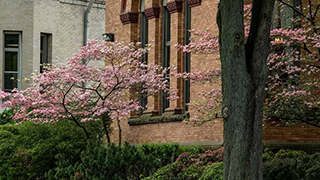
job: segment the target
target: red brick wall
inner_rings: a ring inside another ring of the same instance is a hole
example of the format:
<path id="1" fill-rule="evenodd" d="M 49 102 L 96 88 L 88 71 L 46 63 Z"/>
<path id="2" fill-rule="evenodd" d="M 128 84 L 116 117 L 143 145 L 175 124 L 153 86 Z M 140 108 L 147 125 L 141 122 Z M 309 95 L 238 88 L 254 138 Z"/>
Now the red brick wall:
<path id="1" fill-rule="evenodd" d="M 278 122 L 272 123 L 272 121 L 269 121 L 264 123 L 263 139 L 266 142 L 285 142 L 306 143 L 320 143 L 320 128 L 304 124 L 299 124 L 288 126 L 285 125 L 285 123 Z"/>
<path id="2" fill-rule="evenodd" d="M 218 120 L 214 123 L 208 123 L 199 127 L 192 127 L 181 122 L 176 122 L 136 125 L 128 125 L 127 120 L 121 120 L 122 134 L 122 141 L 126 141 L 135 144 L 146 142 L 187 142 L 191 143 L 200 142 L 223 142 L 223 125 L 222 120 Z M 138 23 L 122 24 L 119 17 L 120 13 L 121 0 L 106 0 L 106 32 L 114 33 L 116 41 L 123 41 L 127 43 L 133 41 L 139 41 L 140 37 L 139 27 L 140 19 L 139 16 Z M 320 138 L 318 128 L 306 126 L 303 127 L 297 126 L 288 127 L 278 126 L 268 123 L 263 135 L 264 141 L 275 142 L 319 142 Z M 216 19 L 217 5 L 215 0 L 202 0 L 200 6 L 192 7 L 191 17 L 191 26 L 195 29 L 199 29 L 203 31 L 207 30 L 216 35 L 219 33 L 216 25 Z M 183 70 L 183 58 L 184 54 L 173 47 L 174 43 L 184 43 L 184 11 L 171 14 L 171 64 L 176 66 L 179 73 Z M 152 43 L 152 48 L 148 54 L 148 61 L 161 64 L 161 54 L 162 10 L 161 8 L 159 18 L 149 19 L 149 42 Z M 191 54 L 191 71 L 194 72 L 211 68 L 220 68 L 219 53 L 208 55 L 201 55 Z M 202 99 L 198 94 L 202 91 L 207 91 L 214 87 L 219 89 L 221 84 L 207 84 L 193 83 L 190 88 L 191 92 L 190 101 Z M 127 0 L 126 12 L 140 12 L 140 0 Z M 148 98 L 148 110 L 160 110 L 160 101 L 159 96 Z M 180 96 L 183 97 L 183 85 L 181 80 L 171 78 L 171 86 L 180 90 Z M 155 7 L 162 7 L 162 1 L 158 0 L 146 0 L 146 8 Z M 173 109 L 178 107 L 183 108 L 183 98 L 170 103 L 170 108 Z M 118 130 L 115 124 L 112 137 L 113 141 L 117 143 L 118 134 Z M 194 110 L 190 109 L 190 115 L 192 116 Z"/>

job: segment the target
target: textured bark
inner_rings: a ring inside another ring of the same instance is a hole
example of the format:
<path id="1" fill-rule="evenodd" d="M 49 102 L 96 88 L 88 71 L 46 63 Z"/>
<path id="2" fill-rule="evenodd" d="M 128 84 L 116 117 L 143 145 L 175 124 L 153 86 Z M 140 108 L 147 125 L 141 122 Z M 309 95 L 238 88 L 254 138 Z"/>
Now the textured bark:
<path id="1" fill-rule="evenodd" d="M 221 0 L 217 17 L 219 32 L 220 53 L 222 72 L 222 88 L 223 100 L 222 115 L 224 119 L 224 180 L 257 180 L 262 179 L 262 154 L 263 150 L 262 139 L 262 123 L 263 113 L 264 91 L 267 76 L 266 61 L 269 51 L 269 40 L 271 19 L 274 5 L 274 0 L 253 0 L 252 19 L 249 36 L 247 42 L 245 42 L 243 16 L 243 10 L 244 4 L 243 0 Z"/>

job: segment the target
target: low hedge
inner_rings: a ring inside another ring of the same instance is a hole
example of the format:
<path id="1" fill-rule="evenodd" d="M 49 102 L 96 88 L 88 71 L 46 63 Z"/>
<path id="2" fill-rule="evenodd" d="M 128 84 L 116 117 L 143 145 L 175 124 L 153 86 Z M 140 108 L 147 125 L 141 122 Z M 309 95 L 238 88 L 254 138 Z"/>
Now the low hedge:
<path id="1" fill-rule="evenodd" d="M 318 180 L 320 176 L 320 153 L 308 154 L 303 151 L 281 150 L 275 154 L 269 151 L 270 152 L 265 153 L 263 159 L 264 159 L 263 168 L 263 175 L 265 180 Z"/>
<path id="2" fill-rule="evenodd" d="M 89 179 L 108 179 L 112 180 L 125 179 L 140 179 L 151 175 L 159 168 L 169 163 L 173 163 L 180 153 L 187 151 L 190 152 L 201 152 L 203 151 L 201 147 L 181 147 L 178 143 L 164 144 L 144 144 L 137 146 L 130 145 L 127 143 L 120 147 L 113 144 L 111 144 L 106 147 L 92 143 L 89 143 L 86 150 L 82 151 L 79 161 L 73 164 L 69 162 L 68 158 L 60 156 L 59 159 L 58 165 L 54 170 L 50 170 L 46 175 L 47 180 L 70 179 L 78 178 Z"/>
<path id="3" fill-rule="evenodd" d="M 56 167 L 55 158 L 59 154 L 67 157 L 71 161 L 79 158 L 81 151 L 86 148 L 87 140 L 83 130 L 70 121 L 61 121 L 55 124 L 35 124 L 32 122 L 26 122 L 20 125 L 16 125 L 11 123 L 7 123 L 4 125 L 0 125 L 0 179 L 13 180 L 21 179 L 22 180 L 45 179 L 45 172 Z M 102 135 L 104 131 L 98 129 L 97 124 L 86 122 L 84 125 L 90 129 L 95 138 Z"/>
<path id="4" fill-rule="evenodd" d="M 320 153 L 308 154 L 304 151 L 288 150 L 281 150 L 275 153 L 271 151 L 267 150 L 263 155 L 263 178 L 266 180 L 318 180 L 320 176 Z M 222 180 L 223 178 L 223 166 L 222 162 L 209 163 L 215 159 L 217 159 L 218 154 L 212 153 L 195 154 L 183 153 L 174 163 L 170 164 L 159 169 L 151 176 L 143 179 L 144 180 L 164 180 L 168 179 L 173 180 Z M 211 161 L 206 161 L 206 159 Z"/>

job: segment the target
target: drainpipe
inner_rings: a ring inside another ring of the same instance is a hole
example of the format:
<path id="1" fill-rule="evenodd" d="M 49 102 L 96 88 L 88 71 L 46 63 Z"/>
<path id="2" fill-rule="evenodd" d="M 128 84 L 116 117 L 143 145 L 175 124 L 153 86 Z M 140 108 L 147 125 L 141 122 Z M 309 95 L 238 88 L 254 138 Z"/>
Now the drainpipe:
<path id="1" fill-rule="evenodd" d="M 87 45 L 87 41 L 89 37 L 89 17 L 91 8 L 94 2 L 94 0 L 90 0 L 90 1 L 87 8 L 84 13 L 84 34 L 83 45 L 85 46 Z M 87 63 L 87 59 L 83 59 L 82 63 L 86 65 Z M 83 83 L 83 87 L 87 87 L 87 84 L 85 83 Z"/>
<path id="2" fill-rule="evenodd" d="M 90 1 L 86 10 L 84 14 L 84 38 L 83 42 L 84 40 L 83 45 L 85 46 L 87 45 L 87 41 L 89 37 L 89 17 L 91 8 L 94 2 L 94 0 L 90 0 Z"/>

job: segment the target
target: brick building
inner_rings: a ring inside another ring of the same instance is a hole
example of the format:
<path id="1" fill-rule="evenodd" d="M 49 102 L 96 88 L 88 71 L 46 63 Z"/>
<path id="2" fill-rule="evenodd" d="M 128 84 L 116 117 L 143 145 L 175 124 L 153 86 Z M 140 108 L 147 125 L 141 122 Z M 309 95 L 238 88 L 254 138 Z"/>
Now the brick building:
<path id="1" fill-rule="evenodd" d="M 21 89 L 27 88 L 28 83 L 12 81 L 11 76 L 20 79 L 30 76 L 34 70 L 40 70 L 40 64 L 45 63 L 51 63 L 66 62 L 73 54 L 78 52 L 84 41 L 84 14 L 88 5 L 88 1 L 84 0 L 7 0 L 0 0 L 0 53 L 0 68 L 2 73 L 0 73 L 0 87 L 4 90 L 9 91 L 14 87 Z M 102 35 L 105 31 L 104 27 L 105 19 L 105 3 L 101 0 L 96 0 L 91 9 L 90 16 L 89 39 L 102 39 Z"/>
<path id="2" fill-rule="evenodd" d="M 135 42 L 139 41 L 143 44 L 151 43 L 152 47 L 145 59 L 148 63 L 154 63 L 163 65 L 165 67 L 171 66 L 178 67 L 173 71 L 180 72 L 189 71 L 193 72 L 220 67 L 219 54 L 186 54 L 174 47 L 175 44 L 186 44 L 190 38 L 189 29 L 199 29 L 203 31 L 208 30 L 213 34 L 218 34 L 218 29 L 216 25 L 216 20 L 217 4 L 215 0 L 110 0 L 106 0 L 106 32 L 115 34 L 115 41 L 131 42 Z M 146 142 L 179 142 L 182 144 L 193 144 L 220 145 L 223 140 L 223 123 L 221 119 L 209 124 L 206 124 L 199 127 L 192 127 L 180 122 L 188 115 L 192 116 L 194 110 L 187 107 L 186 103 L 199 99 L 198 93 L 211 89 L 214 87 L 220 88 L 220 84 L 204 84 L 194 83 L 190 84 L 182 79 L 170 78 L 170 86 L 179 90 L 178 94 L 180 98 L 170 103 L 165 100 L 165 95 L 159 94 L 158 96 L 150 97 L 144 102 L 148 104 L 148 109 L 144 111 L 141 115 L 132 115 L 128 120 L 122 122 L 122 135 L 123 141 L 135 144 Z M 275 124 L 269 123 L 264 131 L 264 141 L 270 145 L 282 143 L 309 143 L 320 142 L 320 131 L 316 128 L 308 126 L 300 126 L 286 127 L 281 124 Z M 115 142 L 117 139 L 117 130 L 115 127 L 114 138 Z"/>

